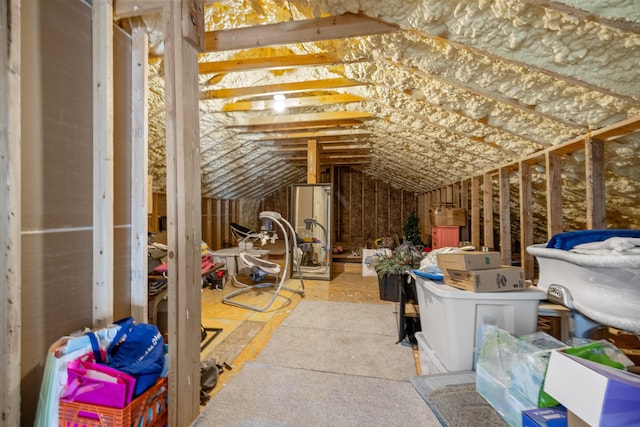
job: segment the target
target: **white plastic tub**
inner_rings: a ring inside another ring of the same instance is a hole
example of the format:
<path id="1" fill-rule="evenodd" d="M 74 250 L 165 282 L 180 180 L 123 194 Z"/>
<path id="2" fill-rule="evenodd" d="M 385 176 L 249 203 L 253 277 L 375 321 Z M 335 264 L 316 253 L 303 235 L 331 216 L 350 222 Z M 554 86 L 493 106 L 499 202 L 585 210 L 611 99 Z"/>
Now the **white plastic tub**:
<path id="1" fill-rule="evenodd" d="M 550 285 L 560 285 L 569 291 L 574 308 L 591 319 L 602 324 L 637 333 L 640 331 L 640 255 L 622 255 L 610 256 L 579 254 L 560 249 L 546 248 L 546 244 L 527 246 L 527 251 L 536 258 L 540 266 L 538 287 L 546 292 Z"/>
<path id="2" fill-rule="evenodd" d="M 539 301 L 546 298 L 546 293 L 535 288 L 519 291 L 487 293 L 477 293 L 461 290 L 420 277 L 415 277 L 418 296 L 422 333 L 437 358 L 448 371 L 474 370 L 474 352 L 480 341 L 482 324 L 491 324 L 516 335 L 524 335 L 536 332 Z"/>

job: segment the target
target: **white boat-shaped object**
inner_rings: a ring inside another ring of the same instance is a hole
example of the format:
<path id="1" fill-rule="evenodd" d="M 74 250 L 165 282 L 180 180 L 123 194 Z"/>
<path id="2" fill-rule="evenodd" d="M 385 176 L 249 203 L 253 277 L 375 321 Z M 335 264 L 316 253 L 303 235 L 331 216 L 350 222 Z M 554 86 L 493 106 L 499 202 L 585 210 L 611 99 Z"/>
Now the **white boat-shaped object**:
<path id="1" fill-rule="evenodd" d="M 550 286 L 554 292 L 554 284 L 569 291 L 573 307 L 584 315 L 601 324 L 640 334 L 640 255 L 600 255 L 580 254 L 560 249 L 547 248 L 545 244 L 527 246 L 528 253 L 535 256 L 540 266 L 538 287 L 547 292 Z"/>

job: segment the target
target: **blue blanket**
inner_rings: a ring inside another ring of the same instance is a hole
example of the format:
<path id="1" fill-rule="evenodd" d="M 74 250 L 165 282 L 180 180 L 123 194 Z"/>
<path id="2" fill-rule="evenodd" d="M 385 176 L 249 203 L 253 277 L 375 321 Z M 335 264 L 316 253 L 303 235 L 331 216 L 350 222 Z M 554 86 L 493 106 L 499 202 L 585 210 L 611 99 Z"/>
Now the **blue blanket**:
<path id="1" fill-rule="evenodd" d="M 607 240 L 612 237 L 623 237 L 640 238 L 640 230 L 624 229 L 603 229 L 599 230 L 583 230 L 560 233 L 553 236 L 547 244 L 546 248 L 551 248 L 565 250 L 569 250 L 580 244 Z"/>

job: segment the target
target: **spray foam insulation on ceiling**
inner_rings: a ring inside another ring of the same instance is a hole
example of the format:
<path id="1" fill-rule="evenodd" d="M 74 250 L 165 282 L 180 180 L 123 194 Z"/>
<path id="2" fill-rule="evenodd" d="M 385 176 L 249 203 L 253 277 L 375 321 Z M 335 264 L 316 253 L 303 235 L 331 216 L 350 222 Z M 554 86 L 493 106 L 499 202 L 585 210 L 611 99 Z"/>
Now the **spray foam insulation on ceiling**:
<path id="1" fill-rule="evenodd" d="M 353 163 L 360 170 L 397 188 L 421 193 L 479 174 L 595 130 L 640 115 L 640 3 L 632 1 L 544 2 L 536 0 L 502 1 L 257 1 L 219 1 L 206 7 L 206 31 L 218 31 L 341 15 L 346 13 L 361 14 L 396 26 L 400 30 L 383 34 L 206 53 L 201 55 L 200 63 L 320 54 L 335 58 L 335 62 L 327 65 L 259 69 L 200 75 L 200 91 L 221 94 L 225 90 L 341 79 L 355 84 L 285 95 L 292 98 L 315 95 L 346 94 L 357 96 L 358 101 L 296 106 L 279 115 L 269 108 L 273 93 L 213 97 L 201 101 L 201 142 L 203 195 L 216 198 L 256 198 L 306 178 L 306 168 L 283 155 L 274 155 L 275 148 L 294 143 L 264 124 L 293 117 L 319 117 L 323 114 L 368 113 L 357 125 L 334 130 L 352 144 L 367 147 L 366 161 Z M 620 225 L 632 217 L 638 218 L 638 133 L 606 145 L 608 206 L 619 206 Z M 157 167 L 154 189 L 163 189 L 164 133 L 162 62 L 151 63 L 151 163 Z M 581 177 L 585 159 L 578 152 L 563 159 L 563 181 L 574 186 L 567 191 L 566 200 L 581 200 L 581 206 L 566 206 L 567 217 L 584 217 Z M 543 187 L 544 173 L 533 176 Z M 251 107 L 230 111 L 242 102 Z"/>

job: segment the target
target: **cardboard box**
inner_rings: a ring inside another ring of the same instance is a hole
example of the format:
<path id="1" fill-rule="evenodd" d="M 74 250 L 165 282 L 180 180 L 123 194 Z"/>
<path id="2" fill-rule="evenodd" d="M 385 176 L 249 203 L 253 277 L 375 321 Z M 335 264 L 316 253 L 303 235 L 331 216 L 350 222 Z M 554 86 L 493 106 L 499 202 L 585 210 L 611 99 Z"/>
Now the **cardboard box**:
<path id="1" fill-rule="evenodd" d="M 551 351 L 544 386 L 545 391 L 583 421 L 591 426 L 619 426 L 640 425 L 640 375 L 607 366 L 558 351 Z"/>
<path id="2" fill-rule="evenodd" d="M 573 413 L 573 412 L 569 411 L 567 413 L 568 427 L 590 427 L 588 424 L 578 417 Z"/>
<path id="3" fill-rule="evenodd" d="M 448 225 L 447 220 L 448 222 L 447 215 L 447 208 L 439 207 L 430 209 L 430 220 L 432 226 L 443 226 Z"/>
<path id="4" fill-rule="evenodd" d="M 464 271 L 500 268 L 502 264 L 501 260 L 501 256 L 499 252 L 489 252 L 472 251 L 468 252 L 450 253 L 437 254 L 437 265 L 443 270 L 443 274 L 447 275 L 446 270 L 457 270 Z"/>
<path id="5" fill-rule="evenodd" d="M 504 267 L 491 269 L 466 271 L 462 270 L 454 270 L 448 269 L 444 279 L 445 284 L 461 289 L 474 292 L 491 292 L 510 291 L 525 290 L 527 287 L 525 282 L 523 269 L 520 267 L 502 266 Z"/>
<path id="6" fill-rule="evenodd" d="M 465 209 L 461 208 L 447 208 L 446 214 L 447 224 L 445 225 L 456 226 L 466 226 L 466 213 Z"/>
<path id="7" fill-rule="evenodd" d="M 558 407 L 530 409 L 522 412 L 522 427 L 568 427 L 568 418 L 567 411 L 561 406 Z"/>
<path id="8" fill-rule="evenodd" d="M 466 211 L 464 208 L 444 207 L 438 207 L 430 209 L 430 220 L 432 226 L 466 226 Z"/>

